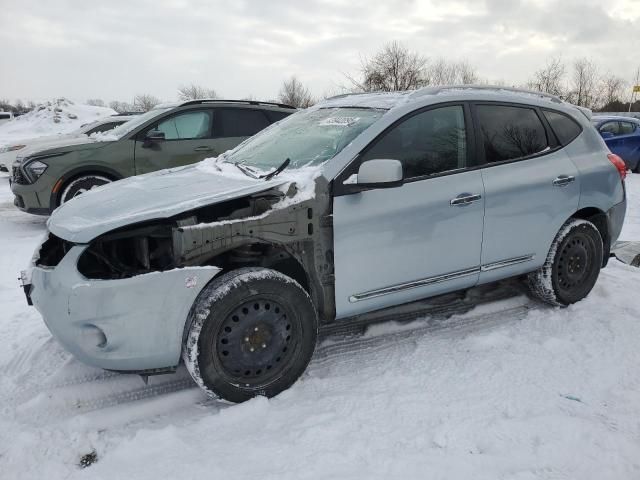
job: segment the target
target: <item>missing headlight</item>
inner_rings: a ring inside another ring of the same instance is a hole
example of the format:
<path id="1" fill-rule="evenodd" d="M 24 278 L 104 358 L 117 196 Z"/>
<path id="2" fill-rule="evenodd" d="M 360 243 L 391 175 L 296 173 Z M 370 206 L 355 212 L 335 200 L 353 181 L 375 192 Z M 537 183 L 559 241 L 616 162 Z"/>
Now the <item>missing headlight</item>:
<path id="1" fill-rule="evenodd" d="M 155 271 L 161 271 L 174 268 L 172 249 L 171 231 L 170 227 L 161 225 L 138 228 L 138 229 L 107 234 L 93 241 L 80 257 L 78 263 L 78 269 L 86 278 L 101 279 L 118 279 Z"/>
<path id="2" fill-rule="evenodd" d="M 37 266 L 52 267 L 57 266 L 64 257 L 68 251 L 72 248 L 73 244 L 58 237 L 50 233 L 46 241 L 41 245 L 36 263 Z"/>

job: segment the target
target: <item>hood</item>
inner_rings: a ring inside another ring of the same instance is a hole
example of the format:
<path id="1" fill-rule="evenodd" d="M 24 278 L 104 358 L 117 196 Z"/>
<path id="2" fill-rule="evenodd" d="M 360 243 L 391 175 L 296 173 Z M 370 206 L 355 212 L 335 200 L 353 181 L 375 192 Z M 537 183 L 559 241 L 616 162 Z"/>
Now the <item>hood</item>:
<path id="1" fill-rule="evenodd" d="M 88 149 L 99 148 L 108 145 L 111 141 L 98 141 L 83 134 L 79 136 L 63 137 L 51 140 L 44 143 L 37 143 L 33 145 L 29 145 L 18 152 L 19 159 L 56 153 Z"/>
<path id="2" fill-rule="evenodd" d="M 53 234 L 68 241 L 76 243 L 86 243 L 103 234 L 121 227 L 151 220 L 168 218 L 201 207 L 257 193 L 287 183 L 285 179 L 259 180 L 246 177 L 226 175 L 198 169 L 197 165 L 164 170 L 123 180 L 94 189 L 78 197 L 56 209 L 48 221 L 48 227 Z"/>

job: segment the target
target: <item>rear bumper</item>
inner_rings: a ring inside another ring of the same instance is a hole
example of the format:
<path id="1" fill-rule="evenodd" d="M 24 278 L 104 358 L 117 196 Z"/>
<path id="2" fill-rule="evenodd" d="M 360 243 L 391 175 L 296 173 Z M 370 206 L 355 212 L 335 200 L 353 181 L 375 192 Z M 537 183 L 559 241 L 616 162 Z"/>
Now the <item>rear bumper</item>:
<path id="1" fill-rule="evenodd" d="M 627 207 L 626 192 L 625 190 L 624 198 L 621 202 L 615 205 L 606 212 L 607 217 L 608 229 L 610 236 L 610 244 L 612 245 L 617 241 L 622 229 Z"/>
<path id="2" fill-rule="evenodd" d="M 191 267 L 151 273 L 118 280 L 92 280 L 84 278 L 76 269 L 77 260 L 86 247 L 82 245 L 73 247 L 55 268 L 44 268 L 33 266 L 29 275 L 30 283 L 25 290 L 53 335 L 65 348 L 83 363 L 106 369 L 125 371 L 135 371 L 176 367 L 179 363 L 184 327 L 190 309 L 199 292 L 221 269 L 214 267 Z"/>

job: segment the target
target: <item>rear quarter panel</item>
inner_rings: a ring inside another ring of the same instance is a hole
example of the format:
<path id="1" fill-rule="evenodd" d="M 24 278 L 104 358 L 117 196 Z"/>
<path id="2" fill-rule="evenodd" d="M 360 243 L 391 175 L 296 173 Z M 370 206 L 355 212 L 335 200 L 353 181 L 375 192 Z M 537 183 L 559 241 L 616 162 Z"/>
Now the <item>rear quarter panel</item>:
<path id="1" fill-rule="evenodd" d="M 624 188 L 617 170 L 607 157 L 609 150 L 604 141 L 595 129 L 587 122 L 582 123 L 583 131 L 578 137 L 565 148 L 567 153 L 576 166 L 580 174 L 581 191 L 578 209 L 593 207 L 605 212 L 624 200 Z"/>

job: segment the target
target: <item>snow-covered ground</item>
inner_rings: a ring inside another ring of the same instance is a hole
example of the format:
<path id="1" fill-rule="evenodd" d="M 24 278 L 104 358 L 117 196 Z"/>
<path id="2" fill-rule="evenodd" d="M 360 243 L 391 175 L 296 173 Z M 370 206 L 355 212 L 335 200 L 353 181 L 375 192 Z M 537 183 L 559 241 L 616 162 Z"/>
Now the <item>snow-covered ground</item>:
<path id="1" fill-rule="evenodd" d="M 0 147 L 7 142 L 36 137 L 69 133 L 87 123 L 95 121 L 107 116 L 117 114 L 110 108 L 78 104 L 64 98 L 60 98 L 40 104 L 32 111 L 0 125 Z"/>
<path id="2" fill-rule="evenodd" d="M 306 375 L 288 391 L 273 399 L 258 398 L 235 407 L 208 400 L 181 368 L 176 375 L 150 378 L 147 387 L 138 376 L 110 373 L 80 365 L 53 340 L 35 310 L 27 306 L 15 273 L 25 265 L 45 227 L 45 219 L 15 210 L 5 176 L 0 179 L 0 479 L 202 479 L 206 478 L 315 479 L 560 479 L 639 479 L 640 471 L 640 270 L 612 259 L 589 298 L 565 310 L 536 304 L 523 295 L 481 305 L 466 313 L 445 319 L 428 318 L 404 325 L 379 324 L 360 337 L 332 337 L 321 344 Z M 629 208 L 622 239 L 640 241 L 640 174 L 628 178 Z M 78 466 L 82 455 L 95 452 L 98 461 L 84 470 Z"/>

